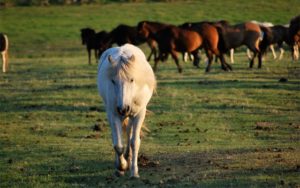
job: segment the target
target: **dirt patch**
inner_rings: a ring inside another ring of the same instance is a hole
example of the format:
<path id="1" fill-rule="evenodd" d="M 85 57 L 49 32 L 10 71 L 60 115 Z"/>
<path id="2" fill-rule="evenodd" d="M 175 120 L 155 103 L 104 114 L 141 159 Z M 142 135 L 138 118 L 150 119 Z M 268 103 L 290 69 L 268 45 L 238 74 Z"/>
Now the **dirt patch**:
<path id="1" fill-rule="evenodd" d="M 257 122 L 256 125 L 255 130 L 256 130 L 271 131 L 275 129 L 276 129 L 276 127 L 273 123 L 269 122 Z"/>
<path id="2" fill-rule="evenodd" d="M 141 154 L 138 158 L 138 164 L 140 167 L 147 168 L 156 167 L 160 165 L 159 161 L 155 160 L 151 160 L 149 157 L 144 154 Z"/>

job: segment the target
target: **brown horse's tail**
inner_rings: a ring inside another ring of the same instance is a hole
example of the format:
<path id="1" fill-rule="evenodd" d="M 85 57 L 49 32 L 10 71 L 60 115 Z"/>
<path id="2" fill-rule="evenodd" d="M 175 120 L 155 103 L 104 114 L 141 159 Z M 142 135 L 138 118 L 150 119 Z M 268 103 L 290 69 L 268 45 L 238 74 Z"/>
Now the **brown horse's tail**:
<path id="1" fill-rule="evenodd" d="M 9 43 L 8 38 L 4 33 L 3 36 L 4 40 L 3 49 L 1 53 L 2 53 L 3 64 L 3 68 L 2 66 L 3 69 L 3 72 L 7 72 L 8 70 L 8 49 Z"/>
<path id="2" fill-rule="evenodd" d="M 218 45 L 218 49 L 222 52 L 226 51 L 227 50 L 226 47 L 226 42 L 223 35 L 224 35 L 223 30 L 220 26 L 215 26 L 217 30 L 219 36 Z"/>

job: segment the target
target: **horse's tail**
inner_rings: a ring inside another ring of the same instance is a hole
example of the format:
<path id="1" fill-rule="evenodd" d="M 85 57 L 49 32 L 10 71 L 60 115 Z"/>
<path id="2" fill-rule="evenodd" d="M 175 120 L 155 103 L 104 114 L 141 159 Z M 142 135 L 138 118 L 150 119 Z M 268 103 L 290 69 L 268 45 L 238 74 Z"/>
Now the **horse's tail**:
<path id="1" fill-rule="evenodd" d="M 8 49 L 9 43 L 7 35 L 3 34 L 4 41 L 2 53 L 1 51 L 2 54 L 3 64 L 3 72 L 7 72 L 8 68 Z"/>
<path id="2" fill-rule="evenodd" d="M 224 36 L 224 30 L 223 32 L 222 26 L 215 26 L 217 30 L 219 36 L 218 45 L 218 49 L 222 50 L 220 51 L 225 51 L 226 49 L 226 45 L 225 40 L 223 34 Z"/>

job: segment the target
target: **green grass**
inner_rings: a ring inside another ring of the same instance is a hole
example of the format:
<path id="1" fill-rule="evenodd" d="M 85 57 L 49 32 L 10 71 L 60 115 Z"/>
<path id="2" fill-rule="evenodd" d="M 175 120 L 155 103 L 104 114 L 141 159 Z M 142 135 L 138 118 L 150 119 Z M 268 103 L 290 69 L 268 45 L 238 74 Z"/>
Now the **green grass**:
<path id="1" fill-rule="evenodd" d="M 246 53 L 242 50 L 236 54 L 232 72 L 222 72 L 218 63 L 213 64 L 211 73 L 205 75 L 203 62 L 200 69 L 193 68 L 191 63 L 182 63 L 184 69 L 182 74 L 178 74 L 176 67 L 170 58 L 167 63 L 160 63 L 156 74 L 158 82 L 157 94 L 153 96 L 148 109 L 152 112 L 147 115 L 145 124 L 152 131 L 143 138 L 140 152 L 157 165 L 140 166 L 140 180 L 128 180 L 128 175 L 118 179 L 113 177 L 114 168 L 113 161 L 114 153 L 111 142 L 110 129 L 107 123 L 102 101 L 97 93 L 96 86 L 97 64 L 87 65 L 87 57 L 84 47 L 80 44 L 79 29 L 86 26 L 109 30 L 121 23 L 133 25 L 143 19 L 158 20 L 176 24 L 187 21 L 227 19 L 233 23 L 254 19 L 283 24 L 300 12 L 297 1 L 230 1 L 208 1 L 163 3 L 109 4 L 92 6 L 32 7 L 5 8 L 0 11 L 0 30 L 6 32 L 11 40 L 10 51 L 10 72 L 0 74 L 0 187 L 175 187 L 296 187 L 300 185 L 299 171 L 300 161 L 299 135 L 300 121 L 300 62 L 292 62 L 288 51 L 282 61 L 272 60 L 271 54 L 268 54 L 261 70 L 248 68 Z M 92 131 L 95 124 L 102 126 L 102 131 Z M 140 47 L 148 54 L 149 50 L 145 44 Z M 288 82 L 279 82 L 279 78 L 287 78 Z M 114 18 L 111 22 L 108 17 Z M 245 10 L 242 15 L 240 10 Z"/>

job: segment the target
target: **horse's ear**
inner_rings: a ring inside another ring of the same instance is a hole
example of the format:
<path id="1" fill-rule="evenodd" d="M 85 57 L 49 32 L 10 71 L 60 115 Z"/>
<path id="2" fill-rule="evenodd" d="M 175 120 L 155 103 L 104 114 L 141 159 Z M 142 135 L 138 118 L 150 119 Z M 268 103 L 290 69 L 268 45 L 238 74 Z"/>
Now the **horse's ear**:
<path id="1" fill-rule="evenodd" d="M 133 55 L 127 60 L 130 62 L 134 62 L 135 60 L 135 56 Z"/>
<path id="2" fill-rule="evenodd" d="M 114 66 L 116 63 L 112 58 L 112 56 L 110 54 L 108 57 L 108 61 Z"/>

